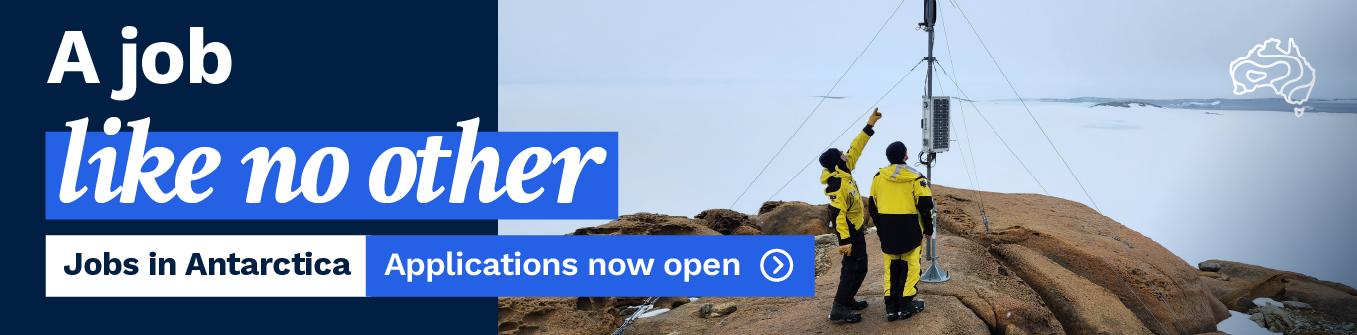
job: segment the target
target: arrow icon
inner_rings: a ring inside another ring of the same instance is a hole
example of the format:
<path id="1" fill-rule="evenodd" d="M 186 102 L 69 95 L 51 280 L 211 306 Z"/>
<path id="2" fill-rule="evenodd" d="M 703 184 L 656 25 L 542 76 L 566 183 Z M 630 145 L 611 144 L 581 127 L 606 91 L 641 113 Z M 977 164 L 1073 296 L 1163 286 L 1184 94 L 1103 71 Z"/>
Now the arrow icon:
<path id="1" fill-rule="evenodd" d="M 785 250 L 779 249 L 771 249 L 765 253 L 760 260 L 759 269 L 763 276 L 770 281 L 776 283 L 787 279 L 794 270 L 795 264 L 792 260 L 791 256 Z M 775 278 L 769 275 L 767 271 L 766 262 L 770 255 L 777 264 L 777 267 L 772 271 L 774 274 L 779 273 L 784 266 L 788 267 L 788 271 L 780 277 Z M 787 258 L 788 262 L 784 264 L 780 258 Z M 782 257 L 777 257 L 773 255 L 774 253 L 782 254 Z"/>

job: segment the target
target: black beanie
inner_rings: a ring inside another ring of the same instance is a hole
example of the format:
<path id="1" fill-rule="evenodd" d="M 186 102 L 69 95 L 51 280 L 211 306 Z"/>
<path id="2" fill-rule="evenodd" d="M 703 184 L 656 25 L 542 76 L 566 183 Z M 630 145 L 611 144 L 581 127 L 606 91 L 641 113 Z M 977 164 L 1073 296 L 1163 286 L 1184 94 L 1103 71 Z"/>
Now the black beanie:
<path id="1" fill-rule="evenodd" d="M 888 145 L 886 152 L 886 157 L 891 164 L 904 164 L 907 154 L 907 148 L 902 142 L 897 141 Z"/>
<path id="2" fill-rule="evenodd" d="M 842 154 L 837 148 L 831 148 L 822 153 L 819 159 L 819 163 L 826 169 L 830 169 L 837 164 L 843 160 L 841 158 Z"/>

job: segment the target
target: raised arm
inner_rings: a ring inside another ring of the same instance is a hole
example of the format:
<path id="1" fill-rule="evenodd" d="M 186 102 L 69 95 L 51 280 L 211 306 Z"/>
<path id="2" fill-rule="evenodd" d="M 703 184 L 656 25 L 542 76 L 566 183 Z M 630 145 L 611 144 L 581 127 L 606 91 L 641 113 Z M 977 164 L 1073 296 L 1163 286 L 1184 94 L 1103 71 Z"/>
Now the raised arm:
<path id="1" fill-rule="evenodd" d="M 847 153 L 845 154 L 848 158 L 847 165 L 850 170 L 856 170 L 856 162 L 861 155 L 864 148 L 870 138 L 874 133 L 873 126 L 883 115 L 875 109 L 869 119 L 868 124 L 864 127 L 862 132 L 853 140 Z"/>

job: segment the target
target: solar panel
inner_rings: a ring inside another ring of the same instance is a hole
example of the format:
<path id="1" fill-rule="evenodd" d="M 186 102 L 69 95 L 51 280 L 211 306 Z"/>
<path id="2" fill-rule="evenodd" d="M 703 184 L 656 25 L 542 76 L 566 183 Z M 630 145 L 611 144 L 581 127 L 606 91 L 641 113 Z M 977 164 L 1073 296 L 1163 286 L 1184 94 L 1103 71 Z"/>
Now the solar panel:
<path id="1" fill-rule="evenodd" d="M 925 96 L 923 103 L 923 121 L 921 126 L 923 127 L 923 147 L 926 152 L 940 153 L 948 151 L 950 144 L 950 115 L 951 109 L 949 96 L 933 96 L 931 104 Z"/>

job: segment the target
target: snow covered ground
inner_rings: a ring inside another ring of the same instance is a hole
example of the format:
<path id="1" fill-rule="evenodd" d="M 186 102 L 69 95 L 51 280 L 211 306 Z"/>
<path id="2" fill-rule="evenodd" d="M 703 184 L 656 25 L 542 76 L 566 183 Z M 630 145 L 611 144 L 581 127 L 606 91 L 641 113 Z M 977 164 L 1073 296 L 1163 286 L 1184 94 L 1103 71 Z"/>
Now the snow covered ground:
<path id="1" fill-rule="evenodd" d="M 1298 118 L 1291 112 L 1211 110 L 1220 116 L 1189 109 L 1090 107 L 1085 103 L 1026 103 L 1104 214 L 1160 243 L 1191 264 L 1210 259 L 1231 260 L 1304 273 L 1323 279 L 1357 285 L 1357 271 L 1342 257 L 1357 253 L 1357 244 L 1347 243 L 1357 230 L 1348 211 L 1357 193 L 1357 114 L 1308 113 Z M 729 207 L 820 99 L 790 93 L 810 90 L 762 86 L 754 89 L 734 85 L 598 86 L 500 85 L 499 93 L 500 131 L 619 131 L 620 214 L 647 212 L 691 216 L 705 209 Z M 936 184 L 998 192 L 1044 193 L 1092 205 L 1019 102 L 960 103 L 966 119 L 954 115 L 954 150 L 940 155 L 933 179 Z M 864 88 L 840 87 L 850 98 L 826 101 L 733 209 L 752 214 L 765 199 L 824 203 L 818 165 L 812 164 L 793 179 L 836 135 L 851 129 L 832 145 L 844 149 L 866 120 L 850 125 L 881 94 Z M 859 186 L 870 188 L 870 169 L 887 165 L 883 148 L 892 141 L 901 140 L 914 152 L 920 142 L 917 92 L 898 92 L 880 103 L 884 117 L 859 164 Z M 500 221 L 500 234 L 562 234 L 607 221 Z M 1044 191 L 1008 151 L 977 112 L 978 108 L 1044 186 Z"/>
<path id="2" fill-rule="evenodd" d="M 1266 329 L 1261 327 L 1256 323 L 1248 318 L 1251 315 L 1234 311 L 1230 311 L 1231 317 L 1223 321 L 1217 325 L 1219 331 L 1234 335 L 1270 335 L 1275 334 Z"/>
<path id="3" fill-rule="evenodd" d="M 1249 319 L 1250 315 L 1235 311 L 1230 311 L 1231 317 L 1218 324 L 1218 330 L 1233 335 L 1268 335 L 1275 334 L 1266 329 L 1261 327 L 1255 322 Z M 1254 303 L 1259 306 L 1272 305 L 1280 307 L 1282 304 L 1269 298 L 1254 299 Z"/>

